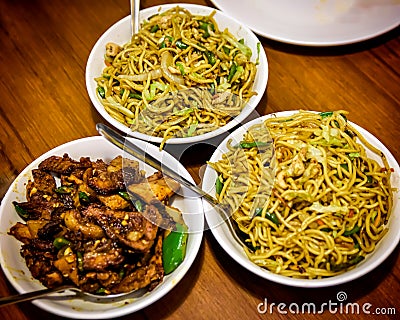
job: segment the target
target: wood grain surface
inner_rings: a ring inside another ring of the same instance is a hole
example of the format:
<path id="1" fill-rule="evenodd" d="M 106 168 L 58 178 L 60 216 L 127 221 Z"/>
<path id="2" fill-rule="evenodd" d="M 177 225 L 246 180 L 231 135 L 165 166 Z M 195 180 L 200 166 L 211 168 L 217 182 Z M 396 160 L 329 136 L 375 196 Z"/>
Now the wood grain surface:
<path id="1" fill-rule="evenodd" d="M 129 14 L 129 0 L 17 0 L 1 0 L 0 6 L 0 200 L 20 172 L 37 157 L 60 144 L 83 137 L 97 135 L 95 124 L 104 121 L 91 104 L 86 90 L 84 74 L 88 55 L 100 35 L 112 24 Z M 256 110 L 261 115 L 284 110 L 302 109 L 322 111 L 342 108 L 350 111 L 349 119 L 378 137 L 400 162 L 400 37 L 398 28 L 377 38 L 357 44 L 327 48 L 292 46 L 260 37 L 269 61 L 269 78 L 267 90 Z M 340 286 L 317 289 L 306 289 L 283 286 L 257 277 L 244 269 L 227 255 L 213 237 L 210 231 L 206 231 L 200 251 L 192 267 L 180 283 L 167 295 L 152 305 L 124 319 L 312 319 L 314 314 L 275 313 L 258 313 L 257 306 L 265 300 L 273 304 L 313 302 L 318 305 L 336 300 L 337 293 L 343 290 L 347 295 L 347 302 L 360 304 L 371 303 L 370 314 L 348 315 L 326 311 L 318 316 L 324 319 L 339 318 L 379 319 L 400 318 L 399 294 L 400 259 L 398 247 L 383 264 L 362 278 Z M 0 319 L 59 319 L 28 302 L 0 308 Z M 205 144 L 179 154 L 180 159 L 196 180 L 200 183 L 199 170 L 215 149 Z M 0 271 L 0 297 L 17 293 Z M 397 315 L 382 315 L 372 314 L 378 308 L 395 308 Z M 157 0 L 142 0 L 141 9 L 167 2 Z M 212 2 L 199 0 L 186 2 L 213 6 Z"/>

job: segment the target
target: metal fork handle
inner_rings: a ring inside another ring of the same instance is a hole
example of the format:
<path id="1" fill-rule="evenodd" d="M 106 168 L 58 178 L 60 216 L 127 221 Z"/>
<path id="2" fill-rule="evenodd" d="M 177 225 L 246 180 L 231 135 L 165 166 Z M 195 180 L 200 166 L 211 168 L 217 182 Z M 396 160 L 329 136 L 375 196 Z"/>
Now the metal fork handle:
<path id="1" fill-rule="evenodd" d="M 129 139 L 125 139 L 122 135 L 104 124 L 99 123 L 96 126 L 98 132 L 110 142 L 126 152 L 157 170 L 161 172 L 165 175 L 178 182 L 182 185 L 195 193 L 211 204 L 226 222 L 229 229 L 236 241 L 243 246 L 246 245 L 238 235 L 233 224 L 229 210 L 223 206 L 213 197 L 194 184 L 178 174 L 177 172 L 162 163 L 144 150 L 132 143 Z"/>
<path id="2" fill-rule="evenodd" d="M 47 296 L 50 294 L 55 293 L 62 292 L 68 290 L 72 290 L 76 291 L 81 292 L 81 290 L 73 286 L 69 285 L 66 285 L 58 287 L 40 290 L 26 293 L 22 294 L 19 294 L 7 297 L 0 298 L 0 307 L 17 303 L 21 302 L 28 301 Z"/>
<path id="3" fill-rule="evenodd" d="M 126 139 L 120 134 L 109 127 L 103 124 L 99 123 L 96 127 L 99 133 L 109 141 L 123 150 L 145 163 L 157 170 L 163 173 L 163 174 L 180 183 L 187 188 L 203 198 L 210 203 L 215 206 L 219 205 L 219 202 L 213 197 L 194 184 L 183 177 L 177 173 L 172 169 L 166 165 L 161 163 L 160 161 L 131 142 L 129 139 Z"/>

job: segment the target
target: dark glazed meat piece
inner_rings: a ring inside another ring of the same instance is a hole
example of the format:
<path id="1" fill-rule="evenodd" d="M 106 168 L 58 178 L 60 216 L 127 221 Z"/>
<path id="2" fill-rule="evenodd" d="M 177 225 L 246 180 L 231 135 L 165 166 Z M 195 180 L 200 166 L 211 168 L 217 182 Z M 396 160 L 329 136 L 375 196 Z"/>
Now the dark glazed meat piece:
<path id="1" fill-rule="evenodd" d="M 32 169 L 32 177 L 33 179 L 28 182 L 26 190 L 27 190 L 26 195 L 27 201 L 34 201 L 37 199 L 42 200 L 43 195 L 50 195 L 54 194 L 54 191 L 56 187 L 56 183 L 54 177 L 50 174 L 44 171 L 37 169 Z"/>
<path id="2" fill-rule="evenodd" d="M 158 227 L 150 221 L 159 221 L 162 217 L 155 206 L 147 206 L 144 214 L 134 211 L 122 211 L 112 210 L 103 206 L 91 205 L 82 211 L 82 216 L 91 219 L 101 226 L 107 235 L 109 237 L 139 252 L 148 252 L 153 245 L 155 239 L 157 234 Z"/>
<path id="3" fill-rule="evenodd" d="M 60 234 L 63 229 L 61 225 L 60 226 L 60 221 L 48 221 L 50 222 L 46 223 L 43 227 L 39 229 L 37 234 L 38 238 L 46 240 L 53 240 L 55 235 Z"/>
<path id="4" fill-rule="evenodd" d="M 141 182 L 145 180 L 145 173 L 140 170 L 138 161 L 125 158 L 118 156 L 110 162 L 110 166 L 108 168 L 109 172 L 114 172 L 118 171 L 122 172 L 125 185 L 135 184 Z"/>
<path id="5" fill-rule="evenodd" d="M 87 292 L 96 293 L 99 289 L 104 288 L 109 288 L 115 284 L 120 282 L 120 275 L 116 272 L 110 271 L 105 272 L 88 272 L 83 275 L 79 282 L 79 286 L 83 291 Z"/>
<path id="6" fill-rule="evenodd" d="M 144 173 L 139 170 L 139 166 L 137 161 L 126 159 L 119 156 L 111 161 L 108 166 L 103 160 L 98 160 L 92 164 L 93 170 L 86 172 L 87 178 L 87 184 L 100 195 L 106 195 L 121 190 L 125 190 L 125 184 L 136 183 L 143 181 L 145 178 Z"/>
<path id="7" fill-rule="evenodd" d="M 25 244 L 29 244 L 32 239 L 33 238 L 27 225 L 20 222 L 17 222 L 16 224 L 11 227 L 8 233 L 8 234 L 13 236 L 18 240 Z"/>
<path id="8" fill-rule="evenodd" d="M 78 168 L 87 168 L 91 167 L 91 163 L 90 159 L 86 157 L 82 157 L 79 161 L 74 160 L 69 157 L 68 154 L 64 154 L 63 157 L 57 156 L 52 156 L 46 159 L 39 164 L 38 168 L 47 172 L 52 172 L 60 174 L 70 174 L 74 170 Z"/>
<path id="9" fill-rule="evenodd" d="M 111 290 L 112 293 L 121 293 L 128 292 L 140 289 L 149 286 L 149 290 L 151 290 L 161 282 L 163 278 L 164 274 L 164 270 L 162 264 L 162 241 L 163 235 L 159 235 L 156 242 L 154 250 L 155 250 L 154 255 L 149 259 L 148 263 L 143 266 L 136 269 L 127 275 L 118 285 L 114 286 Z"/>
<path id="10" fill-rule="evenodd" d="M 124 184 L 122 172 L 121 170 L 108 170 L 108 166 L 103 160 L 98 160 L 92 165 L 93 169 L 88 171 L 84 174 L 87 176 L 87 185 L 91 188 L 97 193 L 101 195 L 106 195 L 124 189 Z"/>
<path id="11" fill-rule="evenodd" d="M 108 239 L 104 239 L 100 242 L 96 242 L 92 245 L 85 245 L 85 251 L 83 255 L 83 267 L 85 270 L 106 271 L 110 267 L 114 267 L 119 266 L 123 263 L 125 259 L 122 248 L 117 248 L 113 247 L 112 242 Z"/>
<path id="12" fill-rule="evenodd" d="M 21 254 L 25 260 L 28 268 L 35 279 L 37 279 L 47 287 L 50 288 L 58 286 L 62 284 L 63 278 L 60 272 L 54 267 L 53 262 L 56 258 L 56 252 L 54 251 L 54 247 L 51 243 L 35 239 L 29 244 L 22 245 Z"/>
<path id="13" fill-rule="evenodd" d="M 41 219 L 46 220 L 50 220 L 51 218 L 52 213 L 56 210 L 59 205 L 59 203 L 55 201 L 47 201 L 43 198 L 41 199 L 37 199 L 37 201 L 25 202 L 17 203 L 19 202 L 14 201 L 13 203 L 14 205 L 18 205 L 21 209 L 25 211 L 31 220 L 37 220 Z"/>
<path id="14" fill-rule="evenodd" d="M 158 204 L 168 199 L 176 192 L 180 189 L 180 184 L 168 177 L 164 177 L 161 172 L 156 172 L 141 183 L 129 185 L 128 188 L 129 192 L 140 198 L 145 202 L 151 204 Z"/>

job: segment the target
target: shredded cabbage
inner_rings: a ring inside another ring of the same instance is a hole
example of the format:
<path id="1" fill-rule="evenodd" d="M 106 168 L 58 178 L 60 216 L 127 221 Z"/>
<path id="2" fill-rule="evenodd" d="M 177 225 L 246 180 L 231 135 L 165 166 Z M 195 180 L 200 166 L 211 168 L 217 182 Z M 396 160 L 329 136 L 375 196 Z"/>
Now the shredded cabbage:
<path id="1" fill-rule="evenodd" d="M 340 206 L 333 204 L 331 204 L 327 206 L 325 206 L 318 202 L 314 202 L 309 208 L 311 210 L 315 211 L 319 213 L 347 213 L 349 212 L 349 208 L 346 206 Z"/>

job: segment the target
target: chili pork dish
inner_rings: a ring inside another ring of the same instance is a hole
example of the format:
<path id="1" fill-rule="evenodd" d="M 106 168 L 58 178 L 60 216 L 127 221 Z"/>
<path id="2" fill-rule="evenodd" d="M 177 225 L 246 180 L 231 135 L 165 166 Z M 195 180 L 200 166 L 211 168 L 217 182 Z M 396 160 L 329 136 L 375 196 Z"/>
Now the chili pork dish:
<path id="1" fill-rule="evenodd" d="M 81 157 L 78 162 L 65 154 L 61 156 L 51 156 L 40 163 L 37 169 L 32 170 L 32 177 L 26 185 L 26 202 L 13 202 L 17 213 L 25 222 L 18 222 L 9 230 L 9 234 L 22 242 L 20 253 L 33 277 L 50 289 L 65 284 L 74 284 L 85 292 L 99 294 L 112 294 L 129 292 L 145 288 L 152 291 L 163 279 L 164 275 L 174 271 L 184 259 L 187 239 L 187 228 L 178 209 L 170 206 L 171 198 L 180 187 L 177 183 L 157 172 L 147 177 L 138 162 L 119 156 L 107 163 L 100 159 L 92 161 L 87 157 Z"/>

